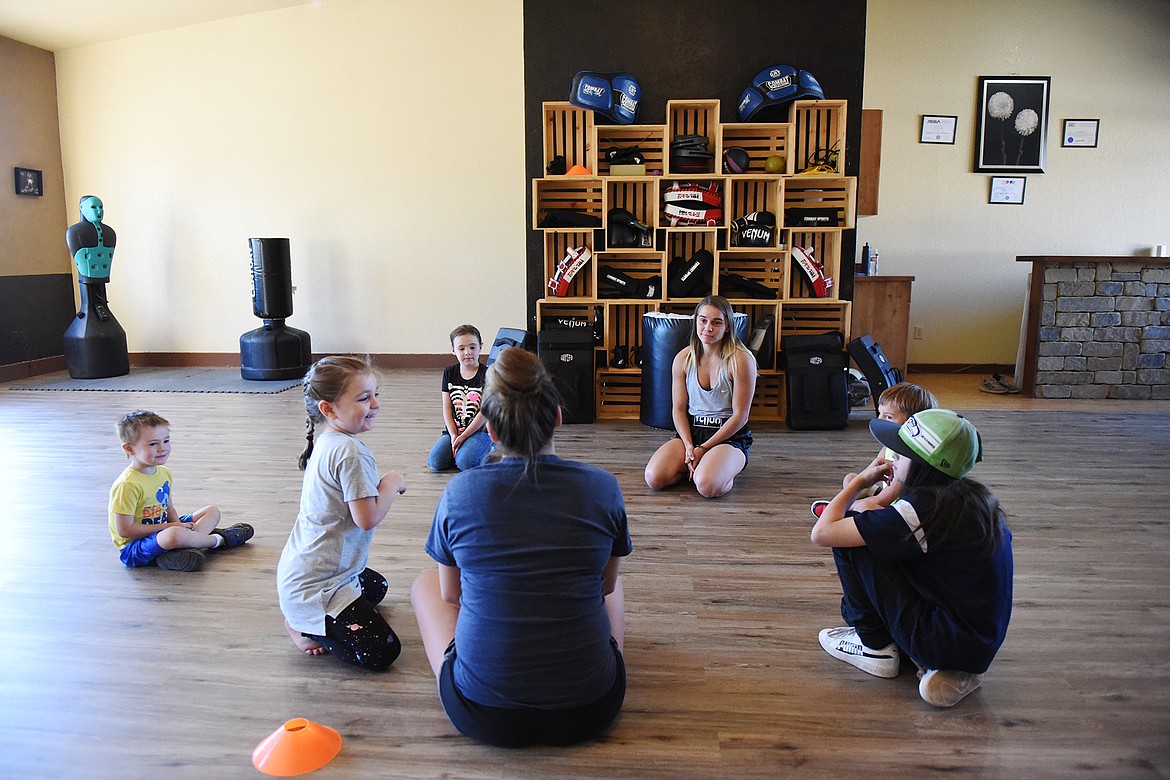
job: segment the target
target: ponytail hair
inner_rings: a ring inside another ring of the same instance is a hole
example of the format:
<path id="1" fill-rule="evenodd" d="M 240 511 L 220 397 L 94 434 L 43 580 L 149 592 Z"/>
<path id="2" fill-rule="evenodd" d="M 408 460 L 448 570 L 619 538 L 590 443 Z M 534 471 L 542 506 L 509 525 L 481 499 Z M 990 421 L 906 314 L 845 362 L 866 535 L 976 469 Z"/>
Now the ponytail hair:
<path id="1" fill-rule="evenodd" d="M 940 546 L 949 539 L 956 538 L 964 544 L 970 544 L 986 555 L 990 555 L 1003 540 L 1003 523 L 1005 515 L 996 496 L 983 484 L 968 477 L 953 478 L 925 464 L 912 459 L 903 489 L 904 493 L 913 492 L 921 498 L 921 508 L 916 504 L 927 542 L 932 547 Z"/>
<path id="2" fill-rule="evenodd" d="M 329 356 L 320 359 L 310 366 L 303 380 L 303 388 L 306 416 L 306 435 L 307 445 L 298 460 L 299 469 L 304 471 L 314 448 L 315 425 L 326 421 L 319 408 L 320 401 L 335 403 L 354 376 L 372 373 L 372 364 L 369 355 L 361 356 Z"/>
<path id="3" fill-rule="evenodd" d="M 526 472 L 533 459 L 552 442 L 561 400 L 560 395 L 550 374 L 536 355 L 517 347 L 509 347 L 502 350 L 487 373 L 481 410 L 503 448 L 510 454 L 524 459 Z"/>

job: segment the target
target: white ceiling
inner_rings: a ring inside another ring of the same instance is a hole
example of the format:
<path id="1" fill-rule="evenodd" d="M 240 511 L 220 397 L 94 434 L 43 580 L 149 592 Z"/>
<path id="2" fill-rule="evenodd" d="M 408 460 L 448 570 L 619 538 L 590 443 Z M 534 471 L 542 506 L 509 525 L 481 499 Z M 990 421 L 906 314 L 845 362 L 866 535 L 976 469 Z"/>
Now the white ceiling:
<path id="1" fill-rule="evenodd" d="M 55 51 L 243 15 L 325 0 L 0 0 L 0 36 L 5 37 L 51 51 Z"/>

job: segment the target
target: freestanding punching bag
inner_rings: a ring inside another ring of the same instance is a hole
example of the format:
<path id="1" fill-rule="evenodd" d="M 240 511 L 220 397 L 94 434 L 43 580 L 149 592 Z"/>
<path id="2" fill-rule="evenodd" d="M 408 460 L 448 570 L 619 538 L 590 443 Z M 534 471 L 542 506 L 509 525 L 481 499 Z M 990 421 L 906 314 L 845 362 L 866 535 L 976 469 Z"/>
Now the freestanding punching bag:
<path id="1" fill-rule="evenodd" d="M 311 364 L 311 341 L 309 333 L 285 325 L 285 320 L 293 312 L 290 251 L 288 238 L 250 238 L 254 314 L 263 320 L 262 327 L 244 334 L 240 338 L 241 362 L 241 376 L 249 380 L 276 380 L 301 378 Z"/>
<path id="2" fill-rule="evenodd" d="M 642 317 L 642 360 L 640 410 L 640 421 L 647 426 L 669 430 L 675 429 L 672 414 L 672 365 L 675 357 L 688 343 L 693 326 L 694 316 L 657 312 L 647 312 Z M 735 312 L 733 326 L 741 342 L 747 337 L 747 313 Z"/>
<path id="3" fill-rule="evenodd" d="M 645 425 L 656 428 L 672 430 L 674 426 L 672 415 L 672 364 L 675 357 L 687 344 L 693 324 L 693 316 L 656 312 L 648 312 L 643 315 L 642 321 L 640 421 Z"/>
<path id="4" fill-rule="evenodd" d="M 66 241 L 78 272 L 81 307 L 63 335 L 64 358 L 71 377 L 77 379 L 106 378 L 127 375 L 130 370 L 126 334 L 109 307 L 106 294 L 116 243 L 116 232 L 103 222 L 104 205 L 98 196 L 87 195 L 80 199 L 81 220 L 67 229 Z"/>

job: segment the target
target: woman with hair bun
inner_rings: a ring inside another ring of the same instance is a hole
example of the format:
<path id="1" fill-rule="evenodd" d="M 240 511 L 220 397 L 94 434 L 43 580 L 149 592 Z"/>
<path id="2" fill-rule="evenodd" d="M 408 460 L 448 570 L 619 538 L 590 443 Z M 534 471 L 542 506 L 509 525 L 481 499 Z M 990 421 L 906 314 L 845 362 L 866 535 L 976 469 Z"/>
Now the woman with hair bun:
<path id="1" fill-rule="evenodd" d="M 620 559 L 632 551 L 623 497 L 615 477 L 600 468 L 556 456 L 552 436 L 561 422 L 560 398 L 550 374 L 535 355 L 515 347 L 503 350 L 488 370 L 481 410 L 500 459 L 452 477 L 440 498 L 425 549 L 439 567 L 416 578 L 410 595 L 427 655 L 438 681 L 441 702 L 453 725 L 468 737 L 497 746 L 520 747 L 532 744 L 569 745 L 599 736 L 617 716 L 625 696 L 625 671 L 623 657 L 624 599 L 618 571 Z"/>

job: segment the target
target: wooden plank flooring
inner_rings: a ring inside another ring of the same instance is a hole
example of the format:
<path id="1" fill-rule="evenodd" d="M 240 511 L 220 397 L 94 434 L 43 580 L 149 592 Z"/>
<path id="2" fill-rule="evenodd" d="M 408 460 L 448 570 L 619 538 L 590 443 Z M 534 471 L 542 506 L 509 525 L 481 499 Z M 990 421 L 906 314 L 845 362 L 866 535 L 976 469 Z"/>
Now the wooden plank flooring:
<path id="1" fill-rule="evenodd" d="M 376 534 L 370 562 L 392 583 L 384 610 L 406 646 L 393 670 L 379 676 L 295 653 L 283 630 L 274 592 L 274 568 L 297 509 L 303 425 L 300 392 L 265 395 L 8 391 L 0 384 L 0 532 L 0 778 L 259 778 L 249 759 L 255 745 L 290 717 L 306 717 L 340 730 L 345 742 L 340 756 L 313 777 L 879 777 L 897 774 L 996 777 L 1170 777 L 1170 403 L 1060 403 L 977 393 L 978 376 L 919 378 L 953 408 L 966 409 L 984 435 L 987 459 L 974 473 L 996 491 L 1012 517 L 1017 567 L 1014 616 L 1006 642 L 981 691 L 947 712 L 919 700 L 912 671 L 894 680 L 874 679 L 825 655 L 816 642 L 818 629 L 839 624 L 839 591 L 829 553 L 808 542 L 810 500 L 831 496 L 844 471 L 867 461 L 876 450 L 861 414 L 841 432 L 791 432 L 779 424 L 758 425 L 750 464 L 730 496 L 710 502 L 685 489 L 652 494 L 640 479 L 645 461 L 667 434 L 630 422 L 565 427 L 558 436 L 559 454 L 603 465 L 618 476 L 626 495 L 635 550 L 626 563 L 628 696 L 623 714 L 605 740 L 573 748 L 511 751 L 479 746 L 455 732 L 442 712 L 406 594 L 413 576 L 432 565 L 421 547 L 446 476 L 427 473 L 424 457 L 440 428 L 434 371 L 399 371 L 383 376 L 383 412 L 368 440 L 382 469 L 402 469 L 410 486 Z M 112 425 L 123 411 L 154 408 L 171 420 L 179 508 L 217 502 L 227 522 L 250 521 L 258 531 L 249 545 L 212 556 L 205 571 L 193 575 L 121 566 L 106 531 L 107 487 L 125 464 Z"/>

